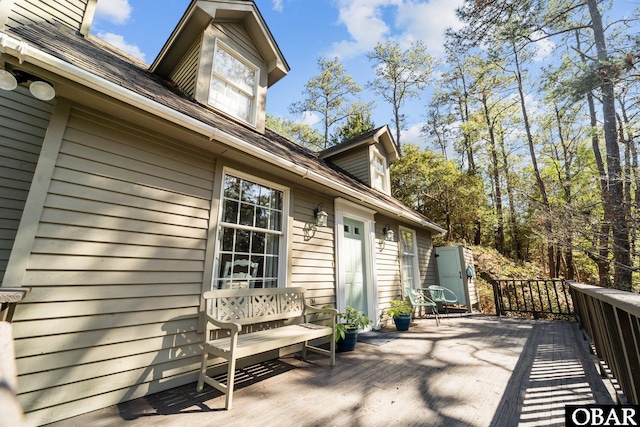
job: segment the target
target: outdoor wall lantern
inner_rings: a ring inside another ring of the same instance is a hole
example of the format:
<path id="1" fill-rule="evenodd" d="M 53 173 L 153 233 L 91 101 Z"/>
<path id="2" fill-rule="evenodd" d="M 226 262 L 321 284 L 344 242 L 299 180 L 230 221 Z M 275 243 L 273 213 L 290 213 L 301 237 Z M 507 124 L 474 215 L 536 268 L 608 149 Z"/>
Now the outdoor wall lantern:
<path id="1" fill-rule="evenodd" d="M 29 82 L 29 90 L 32 95 L 39 100 L 46 101 L 52 100 L 56 95 L 55 90 L 51 84 L 37 77 L 25 72 L 17 70 L 9 71 L 0 68 L 0 89 L 4 90 L 11 91 L 17 88 L 18 84 Z"/>
<path id="2" fill-rule="evenodd" d="M 315 221 L 316 219 L 316 226 L 321 227 L 327 227 L 328 215 L 323 209 L 323 204 L 321 203 L 313 210 Z"/>
<path id="3" fill-rule="evenodd" d="M 394 241 L 394 231 L 391 229 L 389 224 L 387 224 L 383 229 L 383 234 L 386 241 Z"/>

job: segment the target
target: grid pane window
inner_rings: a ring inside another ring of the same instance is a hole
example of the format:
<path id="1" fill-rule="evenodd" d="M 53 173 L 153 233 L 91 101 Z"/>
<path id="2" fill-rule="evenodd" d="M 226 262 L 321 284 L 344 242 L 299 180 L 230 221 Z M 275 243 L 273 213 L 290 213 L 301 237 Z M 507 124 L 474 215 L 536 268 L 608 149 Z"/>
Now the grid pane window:
<path id="1" fill-rule="evenodd" d="M 418 276 L 415 268 L 416 262 L 416 252 L 415 235 L 414 231 L 401 229 L 400 234 L 401 251 L 402 275 L 403 288 L 408 287 L 415 288 L 418 282 Z"/>
<path id="2" fill-rule="evenodd" d="M 214 59 L 209 96 L 209 104 L 245 121 L 252 122 L 251 117 L 256 91 L 258 70 L 253 68 L 234 56 L 220 45 L 217 45 L 214 55 Z"/>
<path id="3" fill-rule="evenodd" d="M 372 159 L 372 187 L 382 191 L 386 191 L 387 183 L 386 174 L 386 169 L 384 159 L 375 152 Z"/>
<path id="4" fill-rule="evenodd" d="M 242 178 L 227 175 L 224 180 L 223 203 L 223 212 L 220 237 L 220 246 L 218 276 L 218 288 L 265 287 L 277 287 L 280 256 L 280 244 L 283 237 L 282 222 L 284 201 L 283 191 Z"/>

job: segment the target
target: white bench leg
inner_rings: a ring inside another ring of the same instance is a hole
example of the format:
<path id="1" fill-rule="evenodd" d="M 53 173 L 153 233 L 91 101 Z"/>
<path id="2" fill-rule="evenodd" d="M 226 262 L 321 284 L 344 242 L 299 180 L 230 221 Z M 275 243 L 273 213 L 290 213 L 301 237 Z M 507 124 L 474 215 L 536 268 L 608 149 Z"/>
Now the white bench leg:
<path id="1" fill-rule="evenodd" d="M 230 410 L 232 406 L 232 400 L 234 388 L 235 371 L 236 361 L 235 357 L 232 357 L 229 361 L 228 367 L 227 384 L 226 396 L 225 405 L 225 409 Z"/>
<path id="2" fill-rule="evenodd" d="M 204 378 L 206 375 L 207 366 L 208 358 L 208 352 L 204 349 L 203 348 L 202 362 L 198 381 L 197 388 L 197 392 L 202 392 L 204 384 Z"/>
<path id="3" fill-rule="evenodd" d="M 330 366 L 334 367 L 336 362 L 335 359 L 336 345 L 336 341 L 333 334 L 330 337 L 330 353 L 331 351 L 330 358 Z"/>

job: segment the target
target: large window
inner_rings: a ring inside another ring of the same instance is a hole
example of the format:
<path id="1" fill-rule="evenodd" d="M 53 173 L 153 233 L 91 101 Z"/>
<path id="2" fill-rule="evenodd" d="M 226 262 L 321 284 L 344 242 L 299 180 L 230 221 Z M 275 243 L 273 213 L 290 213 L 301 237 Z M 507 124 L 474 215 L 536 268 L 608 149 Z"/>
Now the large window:
<path id="1" fill-rule="evenodd" d="M 400 243 L 402 271 L 403 290 L 405 287 L 418 288 L 419 286 L 419 273 L 417 253 L 417 244 L 415 231 L 408 229 L 400 228 Z"/>
<path id="2" fill-rule="evenodd" d="M 277 287 L 281 260 L 282 244 L 284 237 L 284 221 L 285 191 L 236 176 L 225 175 L 224 181 L 222 214 L 220 236 L 217 288 Z"/>
<path id="3" fill-rule="evenodd" d="M 258 69 L 236 56 L 219 41 L 215 49 L 208 103 L 212 106 L 254 125 L 254 111 L 257 85 Z"/>

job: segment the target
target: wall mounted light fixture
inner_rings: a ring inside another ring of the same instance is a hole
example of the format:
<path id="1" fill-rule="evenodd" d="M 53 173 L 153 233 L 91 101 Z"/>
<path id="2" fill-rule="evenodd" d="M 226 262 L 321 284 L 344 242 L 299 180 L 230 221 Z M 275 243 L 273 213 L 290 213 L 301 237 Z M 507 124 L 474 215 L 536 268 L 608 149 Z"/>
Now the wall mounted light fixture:
<path id="1" fill-rule="evenodd" d="M 31 94 L 36 98 L 43 101 L 48 101 L 52 99 L 56 96 L 55 90 L 51 84 L 29 73 L 23 71 L 17 70 L 8 71 L 0 68 L 0 89 L 10 91 L 16 89 L 19 84 L 30 82 L 28 87 Z"/>
<path id="2" fill-rule="evenodd" d="M 10 72 L 0 68 L 0 89 L 10 91 L 15 90 L 18 84 L 16 77 Z"/>
<path id="3" fill-rule="evenodd" d="M 323 209 L 323 204 L 319 203 L 317 207 L 314 210 L 314 217 L 316 221 L 316 226 L 321 227 L 326 227 L 327 225 L 328 215 Z"/>
<path id="4" fill-rule="evenodd" d="M 391 229 L 389 224 L 388 224 L 383 228 L 383 232 L 384 238 L 386 241 L 394 241 L 395 235 L 394 231 Z"/>

